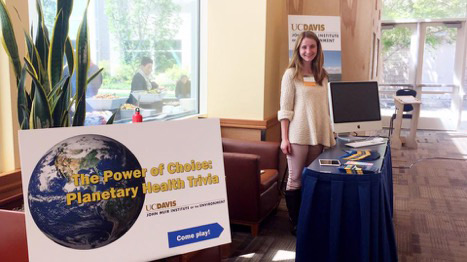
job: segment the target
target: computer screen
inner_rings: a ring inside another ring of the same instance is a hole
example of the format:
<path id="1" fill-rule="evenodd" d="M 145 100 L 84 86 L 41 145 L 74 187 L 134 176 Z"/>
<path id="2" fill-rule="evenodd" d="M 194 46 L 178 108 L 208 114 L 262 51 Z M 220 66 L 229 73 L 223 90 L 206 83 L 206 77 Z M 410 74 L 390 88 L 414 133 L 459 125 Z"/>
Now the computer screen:
<path id="1" fill-rule="evenodd" d="M 329 100 L 331 116 L 334 132 L 338 133 L 345 132 L 376 130 L 382 129 L 380 107 L 379 101 L 378 84 L 376 81 L 367 81 L 363 82 L 329 82 Z"/>

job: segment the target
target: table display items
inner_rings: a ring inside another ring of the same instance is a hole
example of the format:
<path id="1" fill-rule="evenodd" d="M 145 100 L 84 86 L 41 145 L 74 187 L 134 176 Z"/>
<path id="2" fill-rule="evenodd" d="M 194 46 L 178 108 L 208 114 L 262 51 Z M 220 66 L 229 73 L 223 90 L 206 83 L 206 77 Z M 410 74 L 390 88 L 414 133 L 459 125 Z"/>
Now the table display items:
<path id="1" fill-rule="evenodd" d="M 121 98 L 115 95 L 111 94 L 99 94 L 91 98 L 89 98 L 85 101 L 94 109 L 92 110 L 114 110 L 119 108 L 127 99 L 128 98 Z"/>
<path id="2" fill-rule="evenodd" d="M 135 91 L 131 92 L 131 93 L 139 103 L 153 103 L 159 101 L 161 101 L 163 97 L 163 93 L 161 93 L 161 91 L 157 89 L 151 89 L 153 90 L 143 91 Z"/>

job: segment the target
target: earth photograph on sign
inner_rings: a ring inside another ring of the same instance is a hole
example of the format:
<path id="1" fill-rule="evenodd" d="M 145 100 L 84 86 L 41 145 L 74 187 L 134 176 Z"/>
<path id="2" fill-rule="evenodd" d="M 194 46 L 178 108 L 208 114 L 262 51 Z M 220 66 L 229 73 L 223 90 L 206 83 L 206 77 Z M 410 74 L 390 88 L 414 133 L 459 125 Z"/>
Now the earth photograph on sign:
<path id="1" fill-rule="evenodd" d="M 141 186 L 146 180 L 142 177 L 125 180 L 113 180 L 104 181 L 104 172 L 108 170 L 115 172 L 120 172 L 128 170 L 141 170 L 141 166 L 135 156 L 120 142 L 104 136 L 87 134 L 69 138 L 57 144 L 42 157 L 32 173 L 28 188 L 28 202 L 34 222 L 47 237 L 59 244 L 68 247 L 78 249 L 89 249 L 101 247 L 115 241 L 128 231 L 137 219 L 143 206 L 145 196 L 142 192 Z M 86 183 L 86 178 L 95 177 L 99 183 Z M 66 204 L 62 205 L 65 198 Z M 133 190 L 137 187 L 141 190 Z"/>

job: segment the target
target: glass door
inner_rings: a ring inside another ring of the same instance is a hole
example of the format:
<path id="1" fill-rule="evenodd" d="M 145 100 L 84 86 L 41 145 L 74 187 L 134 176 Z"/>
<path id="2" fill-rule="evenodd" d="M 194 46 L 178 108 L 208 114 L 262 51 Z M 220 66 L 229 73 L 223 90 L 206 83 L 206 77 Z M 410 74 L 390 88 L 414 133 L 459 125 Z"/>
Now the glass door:
<path id="1" fill-rule="evenodd" d="M 420 123 L 421 128 L 448 130 L 453 130 L 457 129 L 460 115 L 460 103 L 462 99 L 460 99 L 461 86 L 456 75 L 456 70 L 457 46 L 461 42 L 458 38 L 461 33 L 462 23 L 421 23 L 421 29 L 424 33 L 423 50 L 423 54 L 419 61 L 422 65 L 417 78 L 417 89 L 421 91 L 421 116 L 423 120 Z"/>
<path id="2" fill-rule="evenodd" d="M 383 126 L 389 126 L 390 117 L 395 113 L 394 96 L 399 89 L 415 89 L 415 74 L 416 56 L 413 55 L 418 45 L 417 38 L 415 37 L 417 30 L 416 24 L 392 24 L 382 24 L 381 43 L 382 71 L 381 79 L 379 82 L 379 88 L 381 112 L 383 117 Z"/>
<path id="3" fill-rule="evenodd" d="M 383 24 L 382 37 L 383 77 L 380 92 L 383 116 L 386 116 L 383 123 L 387 125 L 389 117 L 394 113 L 392 97 L 399 88 L 411 88 L 417 90 L 417 96 L 422 102 L 419 129 L 454 130 L 458 128 L 461 119 L 463 91 L 462 86 L 465 57 L 465 21 L 452 21 L 422 22 Z M 410 124 L 405 122 L 404 126 Z"/>

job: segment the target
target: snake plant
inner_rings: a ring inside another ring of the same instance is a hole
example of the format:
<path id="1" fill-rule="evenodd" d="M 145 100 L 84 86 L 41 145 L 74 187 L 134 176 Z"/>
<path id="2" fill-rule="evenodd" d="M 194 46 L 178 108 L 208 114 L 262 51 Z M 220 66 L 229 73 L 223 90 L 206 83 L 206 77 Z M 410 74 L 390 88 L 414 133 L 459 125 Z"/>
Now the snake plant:
<path id="1" fill-rule="evenodd" d="M 34 41 L 31 27 L 31 34 L 25 30 L 24 34 L 27 48 L 27 55 L 21 60 L 18 53 L 18 48 L 10 17 L 4 2 L 0 0 L 0 18 L 2 33 L 1 38 L 3 46 L 12 64 L 16 79 L 18 95 L 17 105 L 18 119 L 21 129 L 30 129 L 56 127 L 79 126 L 84 125 L 86 113 L 86 104 L 85 97 L 87 84 L 103 70 L 101 69 L 88 79 L 87 77 L 90 61 L 90 55 L 87 16 L 87 6 L 76 38 L 76 50 L 74 50 L 68 33 L 70 17 L 73 5 L 73 0 L 57 0 L 57 10 L 52 34 L 49 39 L 49 33 L 44 23 L 43 11 L 40 0 L 36 0 L 36 7 L 38 15 L 37 30 Z M 76 74 L 76 92 L 72 97 L 70 76 Z M 64 57 L 66 57 L 69 73 L 64 77 Z M 30 88 L 26 88 L 26 78 L 28 74 L 32 79 Z M 107 123 L 112 124 L 115 113 Z M 73 105 L 75 110 L 70 110 Z"/>

